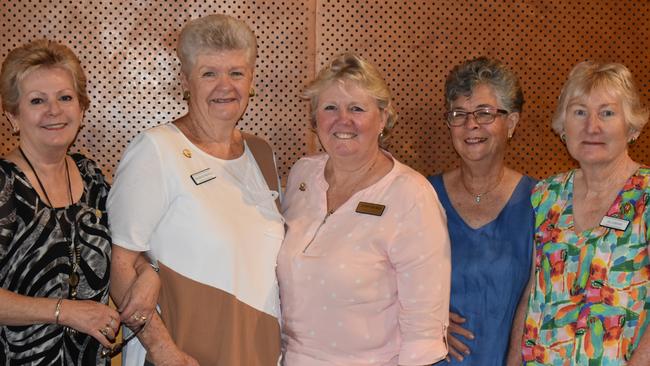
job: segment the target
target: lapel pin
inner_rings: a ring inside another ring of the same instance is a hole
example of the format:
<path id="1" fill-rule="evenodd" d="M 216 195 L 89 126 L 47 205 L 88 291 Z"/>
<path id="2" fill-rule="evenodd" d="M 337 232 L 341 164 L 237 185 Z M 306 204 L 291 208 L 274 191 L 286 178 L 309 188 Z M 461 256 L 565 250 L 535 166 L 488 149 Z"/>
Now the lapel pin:
<path id="1" fill-rule="evenodd" d="M 183 151 L 182 152 L 185 157 L 190 158 L 192 157 L 192 152 L 188 149 L 183 149 Z"/>
<path id="2" fill-rule="evenodd" d="M 301 191 L 305 191 L 306 189 L 306 185 L 303 181 L 301 184 L 300 182 L 299 189 Z"/>

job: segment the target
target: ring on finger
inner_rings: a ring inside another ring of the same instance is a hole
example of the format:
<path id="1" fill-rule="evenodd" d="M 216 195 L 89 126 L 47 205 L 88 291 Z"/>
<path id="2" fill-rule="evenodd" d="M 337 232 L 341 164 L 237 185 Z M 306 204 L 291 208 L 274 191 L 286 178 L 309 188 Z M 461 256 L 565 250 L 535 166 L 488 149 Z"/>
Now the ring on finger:
<path id="1" fill-rule="evenodd" d="M 100 332 L 103 336 L 108 337 L 109 331 L 110 331 L 110 327 L 107 326 L 107 327 L 102 328 L 100 331 Z"/>
<path id="2" fill-rule="evenodd" d="M 111 316 L 109 323 L 108 322 L 108 327 L 112 328 L 115 324 L 115 319 L 112 317 Z"/>

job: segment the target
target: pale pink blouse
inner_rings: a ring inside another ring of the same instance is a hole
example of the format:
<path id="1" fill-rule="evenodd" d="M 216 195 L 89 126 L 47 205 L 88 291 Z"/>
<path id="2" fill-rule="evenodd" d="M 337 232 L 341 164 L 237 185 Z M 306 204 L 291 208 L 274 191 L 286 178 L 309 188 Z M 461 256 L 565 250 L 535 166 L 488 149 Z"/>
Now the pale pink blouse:
<path id="1" fill-rule="evenodd" d="M 328 156 L 323 154 L 300 159 L 291 170 L 283 210 L 288 230 L 279 254 L 277 271 L 280 284 L 283 326 L 284 362 L 286 366 L 355 365 L 427 365 L 442 359 L 447 353 L 446 337 L 450 287 L 450 248 L 445 215 L 433 188 L 419 173 L 395 160 L 393 169 L 377 183 L 355 194 L 331 215 L 327 215 L 326 202 L 327 183 L 324 178 L 324 169 Z M 384 205 L 385 209 L 381 216 L 355 212 L 360 202 Z"/>

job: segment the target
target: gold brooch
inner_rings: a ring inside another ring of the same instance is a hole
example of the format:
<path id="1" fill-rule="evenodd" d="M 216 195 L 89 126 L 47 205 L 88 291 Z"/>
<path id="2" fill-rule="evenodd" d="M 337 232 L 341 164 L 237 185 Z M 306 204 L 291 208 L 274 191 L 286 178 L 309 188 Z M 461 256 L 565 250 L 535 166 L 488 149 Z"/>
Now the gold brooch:
<path id="1" fill-rule="evenodd" d="M 183 149 L 183 151 L 182 152 L 185 157 L 190 158 L 192 157 L 192 152 L 188 149 Z"/>
<path id="2" fill-rule="evenodd" d="M 301 191 L 305 191 L 306 189 L 306 185 L 303 181 L 301 184 L 300 182 L 299 189 Z"/>

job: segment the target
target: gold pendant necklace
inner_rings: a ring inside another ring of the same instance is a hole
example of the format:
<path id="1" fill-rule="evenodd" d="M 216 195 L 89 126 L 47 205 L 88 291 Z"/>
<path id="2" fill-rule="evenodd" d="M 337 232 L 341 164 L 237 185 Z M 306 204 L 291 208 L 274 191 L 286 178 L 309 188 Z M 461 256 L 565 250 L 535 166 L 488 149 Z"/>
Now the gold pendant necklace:
<path id="1" fill-rule="evenodd" d="M 474 197 L 475 204 L 480 204 L 482 197 L 491 192 L 498 187 L 505 173 L 505 169 L 502 169 L 498 179 L 494 185 L 490 187 L 485 191 L 480 193 L 475 193 L 470 190 L 466 184 L 461 172 L 461 177 L 460 177 L 462 185 L 467 192 Z"/>

